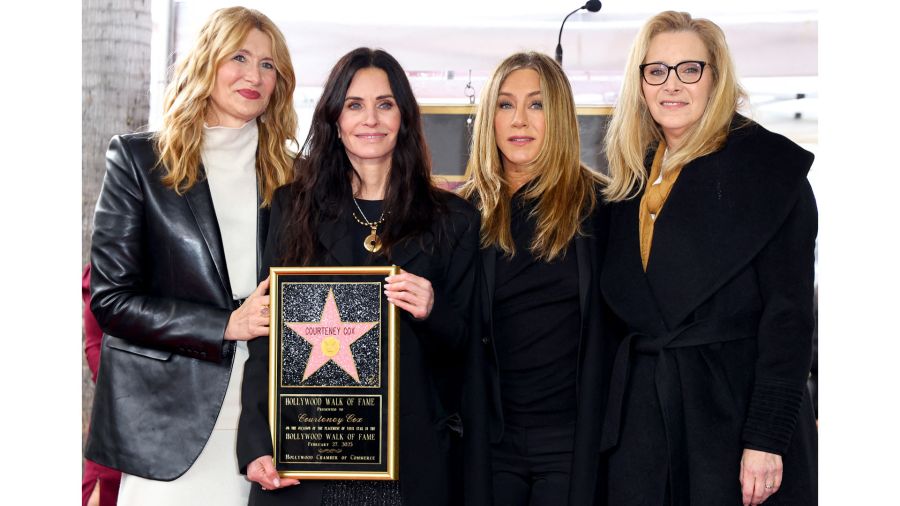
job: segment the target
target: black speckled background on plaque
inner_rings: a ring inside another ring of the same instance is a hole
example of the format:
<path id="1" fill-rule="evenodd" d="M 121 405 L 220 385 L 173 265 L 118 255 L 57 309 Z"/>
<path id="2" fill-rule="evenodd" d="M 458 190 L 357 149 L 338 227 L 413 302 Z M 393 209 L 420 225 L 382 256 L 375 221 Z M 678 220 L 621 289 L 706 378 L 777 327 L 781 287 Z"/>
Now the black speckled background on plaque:
<path id="1" fill-rule="evenodd" d="M 381 282 L 329 283 L 315 283 L 287 282 L 281 285 L 281 322 L 319 322 L 329 288 L 333 291 L 342 322 L 380 322 Z M 331 360 L 303 382 L 303 374 L 312 346 L 306 341 L 285 325 L 282 329 L 282 383 L 287 386 L 343 386 L 352 387 L 361 385 Z M 379 385 L 380 357 L 379 339 L 382 325 L 379 323 L 350 346 L 362 386 L 375 386 Z"/>

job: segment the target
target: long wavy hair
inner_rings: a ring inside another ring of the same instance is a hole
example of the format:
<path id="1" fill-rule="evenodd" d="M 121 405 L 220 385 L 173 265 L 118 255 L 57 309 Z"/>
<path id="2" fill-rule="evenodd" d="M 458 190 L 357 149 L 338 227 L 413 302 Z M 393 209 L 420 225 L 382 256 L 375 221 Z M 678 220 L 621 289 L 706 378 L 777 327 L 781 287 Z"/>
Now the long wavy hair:
<path id="1" fill-rule="evenodd" d="M 422 236 L 430 231 L 438 213 L 445 210 L 448 193 L 436 187 L 431 178 L 431 158 L 425 141 L 420 110 L 405 72 L 395 58 L 383 50 L 360 47 L 344 55 L 331 70 L 313 114 L 311 126 L 300 155 L 295 161 L 296 178 L 292 190 L 292 206 L 283 235 L 283 262 L 290 264 L 309 265 L 318 255 L 317 231 L 342 217 L 352 209 L 353 181 L 361 182 L 360 177 L 354 168 L 338 135 L 337 124 L 345 103 L 347 91 L 354 76 L 360 69 L 377 68 L 385 72 L 401 117 L 401 122 L 393 152 L 383 204 L 386 216 L 381 235 L 383 254 L 389 259 L 393 247 L 406 240 Z"/>
<path id="2" fill-rule="evenodd" d="M 232 7 L 214 11 L 203 27 L 193 47 L 177 65 L 165 93 L 162 126 L 155 136 L 160 166 L 165 172 L 161 182 L 181 195 L 202 178 L 200 170 L 203 125 L 210 105 L 210 99 L 219 65 L 238 51 L 251 30 L 257 29 L 269 36 L 277 75 L 275 88 L 265 112 L 257 120 L 259 135 L 259 146 L 257 152 L 257 175 L 259 192 L 265 205 L 269 205 L 274 189 L 291 181 L 293 156 L 289 143 L 296 149 L 297 119 L 293 104 L 295 77 L 288 49 L 283 35 L 270 19 L 258 11 L 242 7 Z"/>
<path id="3" fill-rule="evenodd" d="M 466 169 L 466 182 L 459 192 L 474 203 L 481 213 L 481 247 L 497 247 L 510 257 L 516 253 L 510 227 L 511 186 L 505 177 L 494 127 L 500 89 L 507 76 L 516 70 L 531 69 L 539 74 L 545 124 L 544 141 L 537 156 L 526 168 L 533 175 L 524 194 L 525 199 L 537 201 L 532 213 L 536 218 L 536 232 L 529 249 L 536 258 L 548 261 L 563 255 L 574 236 L 581 232 L 581 222 L 596 206 L 595 184 L 605 182 L 605 177 L 586 166 L 580 159 L 580 141 L 576 111 L 570 83 L 557 63 L 547 56 L 536 52 L 520 52 L 507 57 L 495 70 L 483 89 L 477 109 L 470 156 Z"/>
<path id="4" fill-rule="evenodd" d="M 688 130 L 683 143 L 678 150 L 668 156 L 663 169 L 668 170 L 679 168 L 696 159 L 719 150 L 726 140 L 732 118 L 746 96 L 737 79 L 732 60 L 723 31 L 714 22 L 701 18 L 695 19 L 687 12 L 665 11 L 654 16 L 642 27 L 633 44 L 626 65 L 621 92 L 605 137 L 605 147 L 612 181 L 603 192 L 609 201 L 620 201 L 633 197 L 641 191 L 648 177 L 644 165 L 648 151 L 664 139 L 662 130 L 652 117 L 643 95 L 639 67 L 645 60 L 652 38 L 660 33 L 681 32 L 692 32 L 697 34 L 703 42 L 709 54 L 708 68 L 715 82 L 704 112 L 699 121 Z"/>

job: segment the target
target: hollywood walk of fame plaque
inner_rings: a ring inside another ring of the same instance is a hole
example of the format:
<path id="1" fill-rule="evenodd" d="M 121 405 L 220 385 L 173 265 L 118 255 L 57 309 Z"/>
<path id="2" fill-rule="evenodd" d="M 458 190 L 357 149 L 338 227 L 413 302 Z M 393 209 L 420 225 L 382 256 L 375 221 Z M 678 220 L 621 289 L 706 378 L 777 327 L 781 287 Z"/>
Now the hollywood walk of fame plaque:
<path id="1" fill-rule="evenodd" d="M 270 290 L 269 417 L 273 441 L 275 466 L 281 477 L 307 479 L 398 479 L 398 376 L 399 372 L 396 309 L 384 296 L 384 278 L 400 271 L 392 267 L 279 267 L 270 269 Z"/>

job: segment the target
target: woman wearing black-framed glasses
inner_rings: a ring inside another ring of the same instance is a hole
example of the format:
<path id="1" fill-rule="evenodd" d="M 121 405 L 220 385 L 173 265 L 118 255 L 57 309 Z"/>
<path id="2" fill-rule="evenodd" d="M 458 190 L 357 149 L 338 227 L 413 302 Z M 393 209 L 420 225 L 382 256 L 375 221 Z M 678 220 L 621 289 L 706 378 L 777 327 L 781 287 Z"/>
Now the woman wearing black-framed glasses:
<path id="1" fill-rule="evenodd" d="M 612 180 L 605 193 L 612 202 L 610 235 L 601 277 L 601 290 L 609 306 L 626 325 L 627 332 L 617 354 L 608 409 L 598 450 L 609 450 L 608 505 L 816 505 L 817 461 L 815 420 L 805 383 L 809 371 L 813 324 L 813 272 L 817 216 L 815 200 L 806 177 L 814 156 L 783 137 L 768 131 L 736 112 L 745 95 L 738 83 L 722 30 L 710 21 L 671 11 L 654 16 L 643 28 L 633 45 L 621 94 L 605 141 Z"/>
<path id="2" fill-rule="evenodd" d="M 676 71 L 677 78 L 684 84 L 693 84 L 699 81 L 702 77 L 704 68 L 709 64 L 704 61 L 696 61 L 686 60 L 671 66 L 661 62 L 646 63 L 639 65 L 642 77 L 646 83 L 652 86 L 658 86 L 664 84 L 672 70 Z"/>

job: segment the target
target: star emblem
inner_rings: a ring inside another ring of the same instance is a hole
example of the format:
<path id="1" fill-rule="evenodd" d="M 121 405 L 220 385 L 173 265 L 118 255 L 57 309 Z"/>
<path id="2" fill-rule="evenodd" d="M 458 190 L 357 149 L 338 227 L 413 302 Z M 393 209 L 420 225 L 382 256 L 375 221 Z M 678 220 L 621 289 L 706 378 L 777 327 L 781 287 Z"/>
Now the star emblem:
<path id="1" fill-rule="evenodd" d="M 312 346 L 302 380 L 306 380 L 330 361 L 335 363 L 358 383 L 360 382 L 355 361 L 349 346 L 375 326 L 379 322 L 342 322 L 332 290 L 329 289 L 319 322 L 301 323 L 286 321 L 285 325 L 295 332 Z"/>

